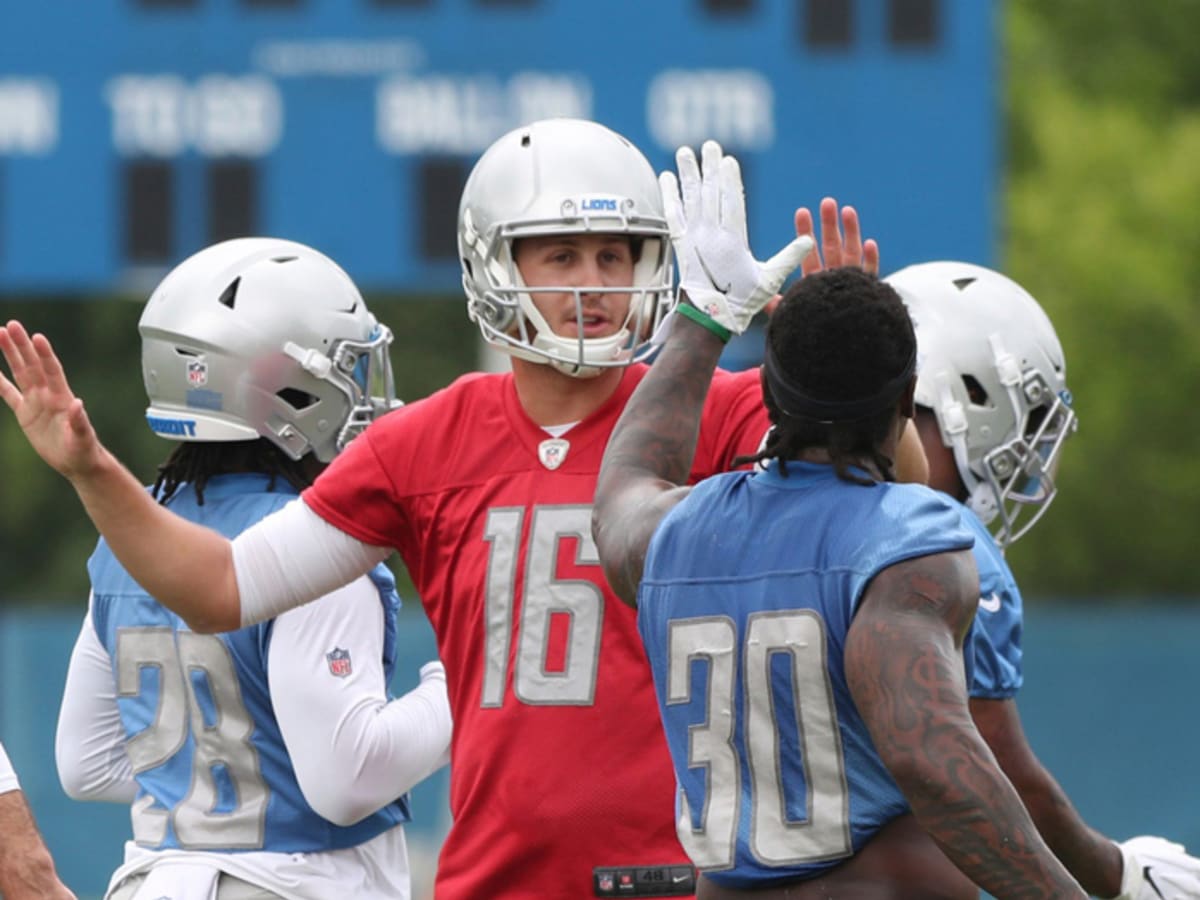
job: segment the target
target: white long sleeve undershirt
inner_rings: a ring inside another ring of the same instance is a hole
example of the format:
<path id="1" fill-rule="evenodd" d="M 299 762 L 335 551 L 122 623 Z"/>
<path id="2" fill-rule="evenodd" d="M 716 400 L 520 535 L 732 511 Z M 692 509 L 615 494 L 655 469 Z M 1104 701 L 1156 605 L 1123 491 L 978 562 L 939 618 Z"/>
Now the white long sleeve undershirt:
<path id="1" fill-rule="evenodd" d="M 2 744 L 0 744 L 0 793 L 6 793 L 20 788 L 18 777 L 6 753 Z"/>
<path id="2" fill-rule="evenodd" d="M 296 499 L 241 533 L 231 543 L 240 601 L 242 627 L 264 621 L 313 601 L 363 575 L 390 556 L 392 549 L 363 543 L 330 524 L 309 508 L 302 499 Z"/>
<path id="3" fill-rule="evenodd" d="M 382 611 L 378 593 L 369 579 L 361 578 L 312 604 L 279 617 L 273 625 L 268 660 L 271 701 L 301 789 L 314 811 L 338 825 L 351 825 L 397 798 L 447 762 L 451 723 L 443 666 L 435 661 L 422 666 L 420 684 L 402 697 L 389 701 L 382 661 L 383 640 Z M 56 759 L 64 790 L 75 799 L 132 802 L 136 791 L 116 702 L 116 686 L 108 654 L 95 633 L 89 611 L 72 655 L 56 738 Z M 332 674 L 325 654 L 336 648 L 351 652 L 351 674 L 341 678 Z"/>

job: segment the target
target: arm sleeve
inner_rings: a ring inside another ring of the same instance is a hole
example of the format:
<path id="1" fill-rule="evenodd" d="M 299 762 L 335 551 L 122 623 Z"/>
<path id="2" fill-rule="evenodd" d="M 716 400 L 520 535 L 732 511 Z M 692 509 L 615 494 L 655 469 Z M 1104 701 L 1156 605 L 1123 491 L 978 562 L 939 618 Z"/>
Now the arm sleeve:
<path id="1" fill-rule="evenodd" d="M 364 543 L 335 527 L 313 512 L 302 499 L 297 499 L 253 525 L 233 540 L 232 551 L 240 601 L 242 627 L 265 621 L 321 597 L 363 575 L 390 555 L 392 549 Z"/>
<path id="2" fill-rule="evenodd" d="M 75 800 L 92 800 L 130 803 L 136 797 L 137 787 L 125 747 L 125 735 L 117 703 L 117 690 L 109 655 L 99 640 L 92 622 L 90 605 L 71 655 L 58 722 L 55 745 L 56 763 L 60 781 L 66 794 Z"/>
<path id="3" fill-rule="evenodd" d="M 1005 610 L 993 611 L 984 605 L 996 602 L 996 594 L 981 598 L 971 638 L 974 666 L 970 693 L 972 697 L 984 699 L 1012 699 L 1017 695 L 1023 683 L 1019 624 L 1014 638 L 1012 622 L 999 621 Z"/>
<path id="4" fill-rule="evenodd" d="M 20 788 L 19 781 L 15 771 L 6 753 L 2 744 L 0 744 L 0 794 L 6 793 Z"/>
<path id="5" fill-rule="evenodd" d="M 377 590 L 364 577 L 313 604 L 279 617 L 273 625 L 268 662 L 272 703 L 304 797 L 318 814 L 338 825 L 349 826 L 390 803 L 447 762 L 451 723 L 444 673 L 440 663 L 425 665 L 418 688 L 389 703 L 383 663 L 383 612 Z M 326 656 L 335 649 L 349 652 L 349 673 L 335 675 Z"/>

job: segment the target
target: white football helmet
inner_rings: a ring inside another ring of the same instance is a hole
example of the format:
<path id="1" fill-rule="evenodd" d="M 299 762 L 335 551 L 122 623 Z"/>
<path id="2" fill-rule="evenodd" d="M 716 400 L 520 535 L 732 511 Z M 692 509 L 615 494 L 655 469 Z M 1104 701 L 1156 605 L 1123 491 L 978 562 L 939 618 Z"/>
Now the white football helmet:
<path id="1" fill-rule="evenodd" d="M 1056 494 L 1055 475 L 1063 441 L 1078 428 L 1066 383 L 1064 354 L 1051 322 L 1034 298 L 1014 281 L 990 269 L 966 263 L 943 261 L 909 266 L 886 278 L 902 297 L 912 317 L 918 341 L 918 378 L 915 402 L 934 411 L 945 445 L 953 451 L 960 476 L 968 492 L 967 504 L 991 529 L 997 544 L 1003 549 L 1026 533 L 1044 513 Z"/>
<path id="2" fill-rule="evenodd" d="M 488 343 L 518 358 L 551 365 L 570 375 L 590 377 L 607 368 L 626 365 L 653 352 L 648 340 L 671 307 L 673 300 L 671 246 L 656 174 L 642 153 L 626 139 L 594 121 L 550 118 L 519 128 L 498 139 L 477 162 L 463 190 L 458 219 L 458 247 L 469 314 Z M 640 245 L 631 286 L 547 286 L 538 290 L 575 293 L 580 338 L 567 338 L 554 334 L 533 303 L 513 260 L 512 241 L 524 237 L 585 232 L 627 234 Z M 629 313 L 620 331 L 607 338 L 583 338 L 581 293 L 630 294 Z"/>
<path id="3" fill-rule="evenodd" d="M 296 460 L 310 452 L 326 463 L 376 417 L 397 406 L 388 351 L 392 333 L 375 320 L 350 277 L 332 260 L 303 244 L 272 238 L 240 238 L 212 245 L 178 264 L 155 289 L 140 318 L 143 376 L 149 403 L 147 419 L 154 432 L 171 439 L 201 441 L 245 441 L 264 436 Z"/>

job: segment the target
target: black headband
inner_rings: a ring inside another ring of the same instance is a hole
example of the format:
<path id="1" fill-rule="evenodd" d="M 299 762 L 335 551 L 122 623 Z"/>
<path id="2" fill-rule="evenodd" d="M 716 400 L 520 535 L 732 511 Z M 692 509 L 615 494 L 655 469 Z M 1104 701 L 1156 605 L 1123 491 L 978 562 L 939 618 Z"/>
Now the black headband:
<path id="1" fill-rule="evenodd" d="M 914 374 L 917 356 L 915 341 L 909 360 L 902 371 L 883 385 L 873 394 L 867 397 L 850 400 L 823 400 L 809 396 L 788 380 L 781 368 L 768 339 L 765 343 L 764 364 L 767 384 L 776 403 L 782 412 L 791 417 L 810 420 L 824 424 L 853 421 L 863 419 L 882 411 L 895 402 Z"/>

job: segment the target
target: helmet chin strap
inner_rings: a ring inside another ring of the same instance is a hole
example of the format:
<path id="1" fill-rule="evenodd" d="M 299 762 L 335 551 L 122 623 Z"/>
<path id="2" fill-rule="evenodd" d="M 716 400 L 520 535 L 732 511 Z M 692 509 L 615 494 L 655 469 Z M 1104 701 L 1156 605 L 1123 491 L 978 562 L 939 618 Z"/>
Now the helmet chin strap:
<path id="1" fill-rule="evenodd" d="M 952 451 L 959 476 L 968 493 L 966 505 L 984 524 L 990 523 L 998 513 L 998 501 L 990 485 L 976 476 L 969 467 L 967 440 L 968 425 L 963 405 L 955 399 L 950 387 L 948 372 L 939 372 L 936 377 L 937 407 L 935 411 L 943 439 Z"/>
<path id="2" fill-rule="evenodd" d="M 995 487 L 988 480 L 977 477 L 970 469 L 968 462 L 966 418 L 961 405 L 953 400 L 945 383 L 939 381 L 939 391 L 947 421 L 962 422 L 952 433 L 948 427 L 943 429 L 951 440 L 958 471 L 968 491 L 967 506 L 986 525 L 990 525 L 1001 512 L 1001 498 Z M 1022 376 L 1018 362 L 1012 354 L 1006 351 L 998 334 L 991 334 L 989 340 L 995 371 L 1013 412 L 1013 420 L 1018 431 L 1023 426 L 1021 395 Z M 1005 530 L 1012 526 L 1005 516 Z"/>

